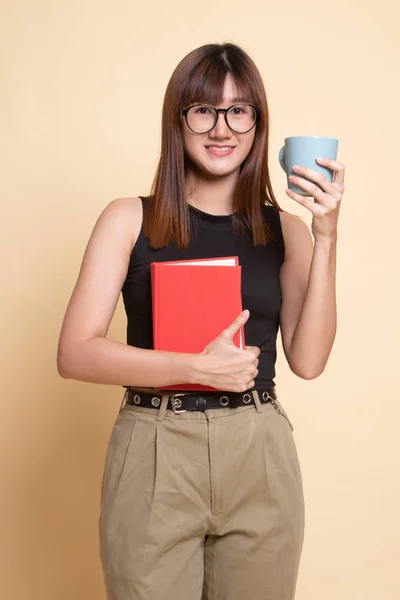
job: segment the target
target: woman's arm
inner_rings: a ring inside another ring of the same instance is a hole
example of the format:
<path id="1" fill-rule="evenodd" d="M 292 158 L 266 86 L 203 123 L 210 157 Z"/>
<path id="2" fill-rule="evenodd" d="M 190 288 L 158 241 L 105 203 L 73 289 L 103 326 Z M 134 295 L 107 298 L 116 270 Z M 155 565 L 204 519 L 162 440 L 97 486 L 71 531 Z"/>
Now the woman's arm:
<path id="1" fill-rule="evenodd" d="M 313 247 L 311 235 L 306 224 L 295 216 L 287 213 L 280 213 L 286 248 L 285 260 L 281 270 L 281 279 L 283 295 L 283 302 L 281 314 L 281 328 L 285 354 L 293 371 L 305 379 L 317 378 L 324 370 L 332 348 L 336 333 L 337 318 L 336 299 L 336 266 L 337 228 L 340 204 L 344 190 L 344 166 L 332 159 L 317 159 L 318 163 L 326 166 L 336 174 L 332 183 L 322 174 L 302 166 L 292 168 L 304 177 L 293 176 L 290 179 L 308 192 L 315 199 L 311 200 L 290 190 L 286 190 L 289 196 L 313 212 L 312 231 L 315 241 Z"/>
<path id="2" fill-rule="evenodd" d="M 192 377 L 194 354 L 157 351 L 138 348 L 104 337 L 94 336 L 87 339 L 75 342 L 63 356 L 63 350 L 60 350 L 58 358 L 58 372 L 63 378 L 102 384 L 150 387 L 173 385 L 191 381 Z"/>
<path id="3" fill-rule="evenodd" d="M 283 300 L 280 319 L 281 331 L 284 352 L 292 371 L 304 379 L 312 379 L 318 377 L 324 370 L 332 348 L 336 332 L 336 292 L 335 288 L 336 268 L 336 237 L 331 240 L 316 240 L 313 247 L 312 237 L 307 225 L 297 217 L 288 213 L 281 213 L 282 228 L 284 233 L 286 251 L 285 260 L 281 268 L 281 283 Z"/>
<path id="4" fill-rule="evenodd" d="M 136 242 L 142 222 L 142 210 L 140 198 L 120 198 L 110 202 L 98 218 L 86 248 L 78 278 L 65 314 L 59 338 L 57 353 L 57 368 L 60 375 L 64 378 L 103 384 L 126 385 L 152 387 L 190 382 L 192 376 L 194 355 L 184 353 L 166 352 L 142 349 L 106 338 L 107 332 L 119 298 L 121 288 L 125 279 L 133 246 Z"/>

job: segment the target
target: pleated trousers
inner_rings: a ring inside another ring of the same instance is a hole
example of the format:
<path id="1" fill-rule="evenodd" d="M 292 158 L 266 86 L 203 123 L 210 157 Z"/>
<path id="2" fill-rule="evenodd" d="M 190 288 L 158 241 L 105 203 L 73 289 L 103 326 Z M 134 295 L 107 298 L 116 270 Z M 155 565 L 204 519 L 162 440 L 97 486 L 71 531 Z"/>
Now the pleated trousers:
<path id="1" fill-rule="evenodd" d="M 107 600 L 294 600 L 304 535 L 305 511 L 302 477 L 293 431 L 287 413 L 283 414 L 270 403 L 261 404 L 257 392 L 253 391 L 255 405 L 192 411 L 177 414 L 165 408 L 169 397 L 164 395 L 159 409 L 125 404 L 118 414 L 110 435 L 101 485 L 99 528 L 99 549 Z"/>

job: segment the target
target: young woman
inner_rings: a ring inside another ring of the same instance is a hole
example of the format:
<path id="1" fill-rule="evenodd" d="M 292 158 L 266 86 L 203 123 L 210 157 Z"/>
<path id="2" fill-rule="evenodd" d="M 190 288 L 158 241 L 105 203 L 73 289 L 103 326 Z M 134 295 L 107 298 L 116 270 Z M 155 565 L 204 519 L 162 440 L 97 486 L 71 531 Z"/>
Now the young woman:
<path id="1" fill-rule="evenodd" d="M 314 379 L 323 372 L 333 344 L 336 328 L 335 274 L 338 214 L 344 187 L 344 166 L 326 158 L 319 163 L 334 171 L 333 183 L 312 169 L 299 167 L 295 182 L 310 193 L 311 199 L 286 190 L 287 195 L 313 212 L 312 237 L 304 221 L 280 208 L 273 194 L 268 169 L 269 114 L 264 87 L 254 61 L 238 46 L 228 43 L 204 45 L 188 54 L 173 71 L 163 102 L 161 155 L 150 196 L 114 199 L 102 212 L 89 239 L 79 276 L 64 318 L 58 349 L 58 371 L 63 378 L 127 387 L 110 437 L 102 482 L 99 526 L 100 552 L 108 600 L 288 600 L 294 598 L 304 532 L 304 502 L 301 472 L 291 422 L 277 396 L 275 382 L 276 337 L 280 326 L 284 352 L 292 371 L 301 378 Z M 150 262 L 236 255 L 242 267 L 242 300 L 245 311 L 199 354 L 153 351 Z M 128 320 L 127 345 L 105 338 L 121 291 Z M 216 388 L 219 392 L 156 393 L 155 387 L 195 382 Z M 233 335 L 244 325 L 247 347 L 239 350 L 233 342 Z"/>

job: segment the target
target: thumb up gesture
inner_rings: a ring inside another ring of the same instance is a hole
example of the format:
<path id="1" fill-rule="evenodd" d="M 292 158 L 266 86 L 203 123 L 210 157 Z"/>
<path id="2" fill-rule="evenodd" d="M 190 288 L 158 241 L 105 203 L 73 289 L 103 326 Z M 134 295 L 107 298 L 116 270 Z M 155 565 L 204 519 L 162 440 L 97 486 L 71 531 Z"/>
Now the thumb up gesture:
<path id="1" fill-rule="evenodd" d="M 245 310 L 239 315 L 213 340 L 196 356 L 194 379 L 197 383 L 225 391 L 230 391 L 238 393 L 243 392 L 254 387 L 254 380 L 258 373 L 258 368 L 260 349 L 254 346 L 247 346 L 243 349 L 238 348 L 233 341 L 234 336 L 247 321 L 250 315 L 249 311 Z"/>

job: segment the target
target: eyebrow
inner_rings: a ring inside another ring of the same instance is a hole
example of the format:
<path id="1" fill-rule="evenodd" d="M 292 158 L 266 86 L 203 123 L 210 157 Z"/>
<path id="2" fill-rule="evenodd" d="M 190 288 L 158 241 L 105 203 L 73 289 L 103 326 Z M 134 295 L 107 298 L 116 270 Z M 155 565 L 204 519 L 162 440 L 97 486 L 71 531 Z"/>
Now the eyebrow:
<path id="1" fill-rule="evenodd" d="M 226 102 L 226 104 L 231 105 L 237 103 L 252 103 L 246 98 L 232 98 Z M 209 103 L 207 102 L 201 102 L 207 104 Z"/>

